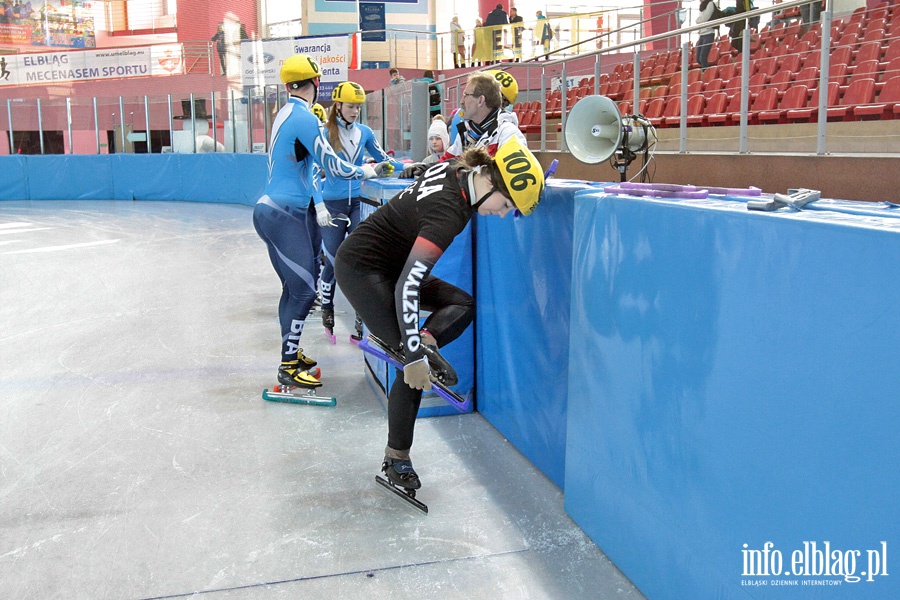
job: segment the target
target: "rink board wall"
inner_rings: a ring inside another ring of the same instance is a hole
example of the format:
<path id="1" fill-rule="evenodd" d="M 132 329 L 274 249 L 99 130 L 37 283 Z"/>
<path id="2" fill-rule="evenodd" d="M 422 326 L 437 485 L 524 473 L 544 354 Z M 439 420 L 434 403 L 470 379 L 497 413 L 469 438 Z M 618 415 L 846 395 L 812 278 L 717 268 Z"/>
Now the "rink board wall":
<path id="1" fill-rule="evenodd" d="M 162 200 L 254 204 L 262 193 L 267 177 L 267 155 L 221 153 L 217 154 L 149 154 L 79 155 L 22 155 L 0 156 L 0 200 L 107 200 Z"/>
<path id="2" fill-rule="evenodd" d="M 472 235 L 477 261 L 474 284 L 478 303 L 476 393 L 479 411 L 565 492 L 566 511 L 648 598 L 686 599 L 709 598 L 900 598 L 897 552 L 900 547 L 900 435 L 900 379 L 892 357 L 900 345 L 900 316 L 893 306 L 900 295 L 900 218 L 818 211 L 750 213 L 740 201 L 666 201 L 604 195 L 569 181 L 550 181 L 546 198 L 533 216 L 521 219 L 476 218 Z M 265 155 L 0 156 L 0 199 L 110 198 L 255 203 L 266 177 Z M 811 542 L 844 552 L 861 551 L 857 573 L 866 569 L 867 551 L 878 551 L 885 541 L 889 575 L 853 583 L 842 580 L 841 589 L 747 584 L 805 577 L 753 577 L 744 574 L 744 549 L 759 551 L 770 541 L 790 569 L 792 554 Z"/>
<path id="3" fill-rule="evenodd" d="M 900 470 L 896 467 L 900 452 L 900 379 L 894 358 L 900 343 L 900 313 L 894 308 L 900 293 L 900 219 L 812 211 L 771 213 L 749 212 L 743 202 L 649 200 L 580 192 L 575 200 L 565 506 L 570 515 L 648 598 L 685 599 L 900 598 Z M 790 572 L 794 552 L 815 541 L 820 551 L 827 540 L 832 551 L 862 551 L 855 574 L 866 571 L 867 550 L 880 550 L 885 540 L 889 575 L 833 587 L 783 587 L 775 580 L 836 579 L 843 577 L 745 576 L 743 549 L 760 550 L 770 541 Z"/>

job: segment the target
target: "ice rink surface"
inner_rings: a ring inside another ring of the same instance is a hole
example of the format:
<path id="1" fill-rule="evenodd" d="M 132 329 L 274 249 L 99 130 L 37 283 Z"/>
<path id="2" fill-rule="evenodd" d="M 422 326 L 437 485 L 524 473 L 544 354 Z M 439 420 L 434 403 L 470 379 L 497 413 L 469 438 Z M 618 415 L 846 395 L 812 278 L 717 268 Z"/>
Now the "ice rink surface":
<path id="1" fill-rule="evenodd" d="M 354 317 L 339 297 L 336 346 L 325 338 L 318 313 L 308 321 L 301 345 L 323 368 L 324 393 L 338 397 L 334 409 L 262 401 L 261 389 L 272 386 L 280 357 L 277 313 L 280 285 L 251 222 L 252 208 L 246 206 L 158 202 L 0 202 L 0 599 L 134 599 L 199 597 L 212 599 L 536 599 L 569 600 L 643 597 L 563 511 L 563 494 L 478 414 L 419 419 L 412 457 L 424 484 L 417 497 L 430 507 L 426 516 L 375 484 L 386 439 L 386 412 L 366 380 L 361 354 L 348 340 Z"/>

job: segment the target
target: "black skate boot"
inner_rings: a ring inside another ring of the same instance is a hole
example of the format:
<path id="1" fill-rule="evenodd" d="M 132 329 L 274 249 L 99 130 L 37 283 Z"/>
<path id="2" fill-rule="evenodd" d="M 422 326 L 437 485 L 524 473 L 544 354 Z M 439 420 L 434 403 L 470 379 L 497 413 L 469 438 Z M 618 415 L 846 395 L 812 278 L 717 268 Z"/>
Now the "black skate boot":
<path id="1" fill-rule="evenodd" d="M 452 386 L 458 383 L 458 376 L 454 369 L 447 360 L 442 357 L 436 346 L 423 344 L 423 349 L 428 360 L 432 373 L 436 380 L 445 386 Z"/>
<path id="2" fill-rule="evenodd" d="M 363 339 L 363 324 L 361 319 L 357 313 L 355 320 L 355 334 L 350 335 L 351 340 L 357 343 Z"/>
<path id="3" fill-rule="evenodd" d="M 411 460 L 402 460 L 391 458 L 386 456 L 382 465 L 382 471 L 387 477 L 391 484 L 409 490 L 415 490 L 421 488 L 421 482 L 412 465 Z"/>
<path id="4" fill-rule="evenodd" d="M 334 313 L 334 309 L 323 308 L 322 315 L 322 319 L 323 325 L 326 331 L 326 334 L 334 345 L 336 342 L 336 338 L 334 334 L 335 320 Z"/>

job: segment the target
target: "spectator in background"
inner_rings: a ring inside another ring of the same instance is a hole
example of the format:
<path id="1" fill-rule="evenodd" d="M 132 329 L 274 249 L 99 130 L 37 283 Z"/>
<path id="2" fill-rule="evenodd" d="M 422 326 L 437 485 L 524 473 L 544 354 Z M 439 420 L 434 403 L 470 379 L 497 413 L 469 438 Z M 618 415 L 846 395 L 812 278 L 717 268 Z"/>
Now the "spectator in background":
<path id="1" fill-rule="evenodd" d="M 822 3 L 818 0 L 811 3 L 803 5 L 799 7 L 802 24 L 802 32 L 806 33 L 812 24 L 818 22 L 820 18 Z"/>
<path id="2" fill-rule="evenodd" d="M 515 7 L 511 7 L 509 15 L 509 23 L 513 25 L 512 29 L 514 62 L 520 62 L 522 54 L 522 34 L 524 29 L 523 18 L 519 16 Z"/>
<path id="3" fill-rule="evenodd" d="M 429 84 L 428 88 L 429 96 L 429 109 L 430 117 L 433 118 L 441 113 L 441 103 L 442 101 L 440 87 L 435 82 L 434 74 L 432 70 L 426 70 L 423 74 L 423 80 Z"/>
<path id="4" fill-rule="evenodd" d="M 550 41 L 553 35 L 551 26 L 546 18 L 539 9 L 536 13 L 536 23 L 534 29 L 534 41 L 535 45 L 540 44 L 543 46 L 543 53 L 546 54 L 550 52 Z M 544 60 L 550 60 L 545 55 Z"/>
<path id="5" fill-rule="evenodd" d="M 713 42 L 719 27 L 707 27 L 699 31 L 699 37 L 697 43 L 697 50 L 696 54 L 697 60 L 700 66 L 704 70 L 710 66 L 707 59 Z M 700 7 L 700 13 L 696 20 L 696 24 L 701 24 L 721 17 L 713 17 L 718 12 L 720 12 L 715 0 L 701 0 Z"/>
<path id="6" fill-rule="evenodd" d="M 743 50 L 743 34 L 745 28 L 748 24 L 750 29 L 754 29 L 758 27 L 760 18 L 758 16 L 749 19 L 749 23 L 745 20 L 739 20 L 729 25 L 729 32 L 732 47 L 740 54 Z M 738 14 L 750 11 L 755 9 L 752 0 L 736 0 L 734 12 L 724 11 L 730 14 Z"/>
<path id="7" fill-rule="evenodd" d="M 490 31 L 492 54 L 491 59 L 488 64 L 494 64 L 502 53 L 502 31 L 499 26 L 509 24 L 509 19 L 501 4 L 497 4 L 495 8 L 487 16 L 484 22 L 484 26 L 495 28 Z"/>
<path id="8" fill-rule="evenodd" d="M 224 24 L 220 22 L 217 26 L 216 32 L 210 41 L 214 43 L 216 51 L 218 55 L 221 68 L 221 75 L 227 75 L 226 68 L 226 53 Z"/>
<path id="9" fill-rule="evenodd" d="M 421 163 L 425 165 L 429 165 L 439 161 L 442 156 L 450 148 L 449 132 L 443 117 L 439 115 L 434 118 L 428 131 L 428 146 L 430 153 Z"/>
<path id="10" fill-rule="evenodd" d="M 405 78 L 399 73 L 398 69 L 394 68 L 389 69 L 390 83 L 391 86 L 400 84 L 405 82 Z"/>
<path id="11" fill-rule="evenodd" d="M 484 37 L 487 30 L 485 30 L 481 19 L 476 18 L 471 51 L 472 62 L 472 66 L 482 66 L 484 58 L 479 55 L 484 52 L 484 48 L 487 48 Z M 479 45 L 479 37 L 483 41 Z"/>
<path id="12" fill-rule="evenodd" d="M 454 62 L 455 68 L 464 68 L 466 65 L 465 33 L 458 20 L 458 16 L 454 16 L 451 21 L 451 35 L 454 52 Z"/>

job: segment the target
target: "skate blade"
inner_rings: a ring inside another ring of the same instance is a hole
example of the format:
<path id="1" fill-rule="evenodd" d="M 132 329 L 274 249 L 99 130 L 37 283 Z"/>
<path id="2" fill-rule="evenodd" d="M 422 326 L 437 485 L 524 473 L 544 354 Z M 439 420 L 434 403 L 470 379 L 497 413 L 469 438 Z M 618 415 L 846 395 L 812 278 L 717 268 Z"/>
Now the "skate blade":
<path id="1" fill-rule="evenodd" d="M 359 345 L 362 339 L 362 338 L 351 334 L 349 337 L 350 342 L 355 345 Z"/>
<path id="2" fill-rule="evenodd" d="M 428 512 L 428 506 L 414 498 L 415 491 L 409 492 L 402 488 L 399 488 L 391 483 L 386 479 L 377 474 L 375 477 L 376 483 L 387 489 L 402 499 L 410 505 L 427 514 Z"/>
<path id="3" fill-rule="evenodd" d="M 375 357 L 387 362 L 393 366 L 402 370 L 403 364 L 397 354 L 387 348 L 379 339 L 370 334 L 367 339 L 360 342 L 358 345 L 363 352 L 368 353 Z M 462 413 L 470 412 L 472 406 L 472 402 L 471 398 L 464 398 L 438 381 L 432 381 L 432 392 L 444 400 L 458 411 Z"/>
<path id="4" fill-rule="evenodd" d="M 291 387 L 278 385 L 274 387 L 272 391 L 264 389 L 262 393 L 262 398 L 267 401 L 307 405 L 331 407 L 336 406 L 336 397 L 315 396 L 313 389 L 308 389 L 296 387 Z"/>
<path id="5" fill-rule="evenodd" d="M 333 345 L 336 345 L 336 337 L 334 333 L 326 327 L 324 329 L 326 337 L 330 340 Z"/>

